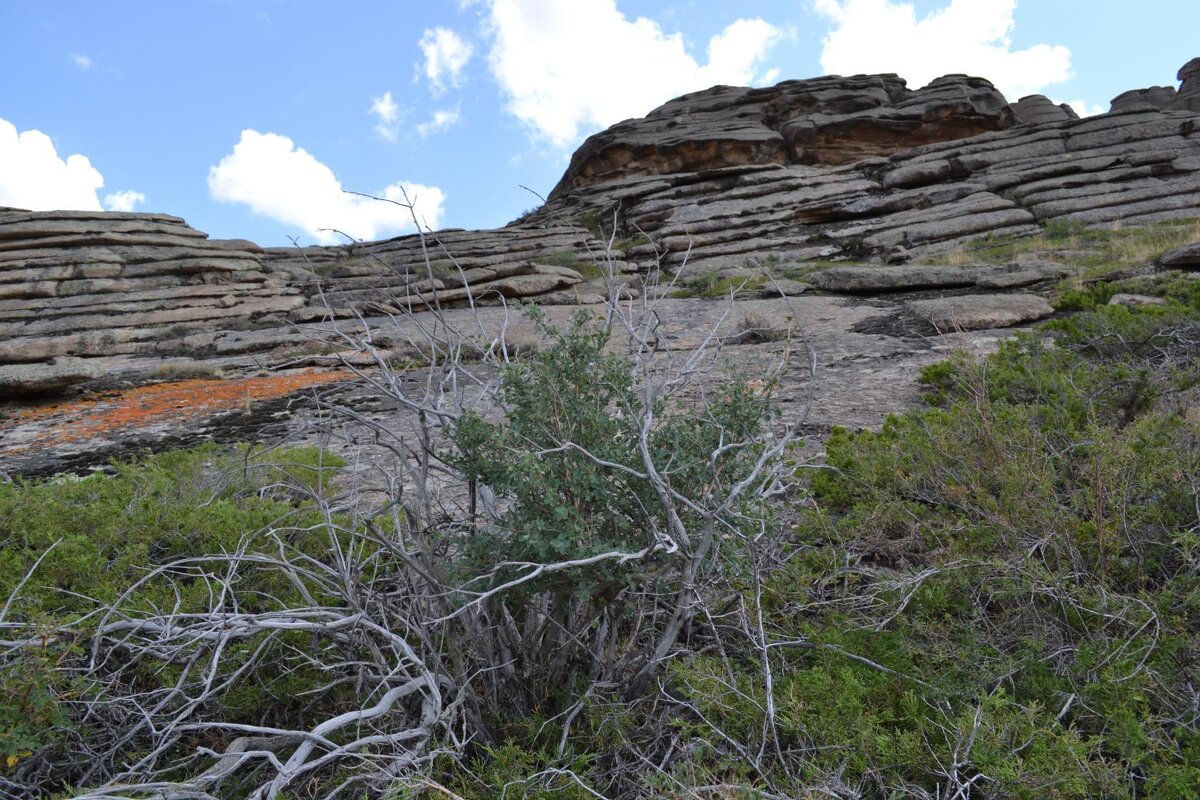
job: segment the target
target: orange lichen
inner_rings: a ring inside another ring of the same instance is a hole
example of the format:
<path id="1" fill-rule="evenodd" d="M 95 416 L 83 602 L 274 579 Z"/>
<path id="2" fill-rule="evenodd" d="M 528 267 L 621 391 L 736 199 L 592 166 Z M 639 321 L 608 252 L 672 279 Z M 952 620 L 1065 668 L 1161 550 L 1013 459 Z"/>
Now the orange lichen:
<path id="1" fill-rule="evenodd" d="M 193 379 L 147 385 L 108 392 L 66 402 L 16 409 L 0 417 L 0 436 L 4 430 L 41 423 L 47 427 L 36 435 L 36 446 L 45 447 L 126 433 L 164 423 L 178 423 L 239 410 L 249 411 L 256 403 L 286 396 L 309 387 L 347 380 L 355 376 L 342 370 L 289 372 L 262 376 L 227 379 Z M 18 451 L 31 449 L 26 446 L 9 449 Z"/>

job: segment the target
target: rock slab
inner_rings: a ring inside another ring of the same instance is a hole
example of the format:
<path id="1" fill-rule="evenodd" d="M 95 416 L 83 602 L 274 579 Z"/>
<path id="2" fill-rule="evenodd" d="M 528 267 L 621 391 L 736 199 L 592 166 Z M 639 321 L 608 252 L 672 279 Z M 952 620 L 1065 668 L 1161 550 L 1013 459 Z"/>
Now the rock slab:
<path id="1" fill-rule="evenodd" d="M 79 358 L 59 358 L 46 363 L 30 364 L 12 364 L 0 366 L 0 399 L 5 399 L 60 392 L 72 386 L 102 377 L 105 371 L 98 363 Z"/>
<path id="2" fill-rule="evenodd" d="M 1053 314 L 1053 309 L 1046 300 L 1035 295 L 1023 294 L 1004 294 L 1000 295 L 966 295 L 918 300 L 906 304 L 905 310 L 910 314 L 928 322 L 939 333 L 1008 327 L 1045 318 Z"/>

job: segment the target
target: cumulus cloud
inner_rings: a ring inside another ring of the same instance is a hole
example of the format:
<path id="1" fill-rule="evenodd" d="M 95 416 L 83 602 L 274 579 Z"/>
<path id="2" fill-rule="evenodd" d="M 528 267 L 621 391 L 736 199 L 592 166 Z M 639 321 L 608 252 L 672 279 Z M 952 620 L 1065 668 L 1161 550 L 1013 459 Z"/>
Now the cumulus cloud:
<path id="1" fill-rule="evenodd" d="M 376 239 L 413 230 L 413 221 L 409 210 L 388 202 L 347 194 L 331 169 L 285 136 L 246 129 L 231 152 L 209 170 L 208 183 L 210 195 L 218 201 L 245 204 L 255 213 L 301 228 L 325 245 L 345 241 L 335 232 L 321 229 L 337 229 L 359 239 Z M 431 228 L 440 227 L 445 196 L 440 189 L 409 182 L 395 182 L 373 193 L 380 197 L 403 202 L 406 194 L 422 224 Z"/>
<path id="2" fill-rule="evenodd" d="M 1079 99 L 1066 102 L 1081 118 L 1103 114 L 1108 112 L 1109 108 L 1107 105 L 1101 105 L 1088 103 L 1082 99 Z M 1064 101 L 1055 100 L 1051 100 L 1057 104 L 1061 104 Z"/>
<path id="3" fill-rule="evenodd" d="M 375 97 L 369 112 L 378 119 L 375 129 L 379 136 L 389 141 L 395 141 L 398 136 L 399 126 L 401 119 L 401 109 L 395 102 L 389 90 L 381 97 Z"/>
<path id="4" fill-rule="evenodd" d="M 132 212 L 137 205 L 145 203 L 146 199 L 143 193 L 131 190 L 127 190 L 119 192 L 112 193 L 105 196 L 104 203 L 108 211 L 125 212 Z"/>
<path id="5" fill-rule="evenodd" d="M 441 27 L 425 30 L 418 44 L 424 56 L 424 62 L 420 70 L 429 82 L 435 94 L 443 92 L 449 86 L 461 86 L 464 69 L 474 54 L 474 47 L 453 30 Z"/>
<path id="6" fill-rule="evenodd" d="M 1014 51 L 1011 38 L 1016 0 L 952 0 L 944 7 L 918 19 L 912 4 L 887 0 L 814 0 L 815 11 L 831 20 L 834 27 L 824 39 L 820 62 L 825 73 L 840 74 L 898 72 L 915 89 L 944 74 L 965 73 L 989 79 L 1011 100 L 1041 91 L 1044 87 L 1067 80 L 1071 75 L 1069 48 L 1059 45 L 1040 44 Z"/>
<path id="7" fill-rule="evenodd" d="M 429 120 L 416 126 L 418 134 L 422 137 L 426 137 L 444 131 L 457 124 L 460 119 L 460 113 L 459 106 L 451 109 L 435 110 Z"/>
<path id="8" fill-rule="evenodd" d="M 656 21 L 643 17 L 631 20 L 617 9 L 615 0 L 489 0 L 487 14 L 492 40 L 488 67 L 508 98 L 506 110 L 557 147 L 568 147 L 576 141 L 582 129 L 600 128 L 629 117 L 643 115 L 670 98 L 721 83 L 736 84 L 761 83 L 767 77 L 756 72 L 768 49 L 781 38 L 783 31 L 761 19 L 738 19 L 707 42 L 707 63 L 701 64 L 686 50 L 681 33 L 666 33 Z"/>
<path id="9" fill-rule="evenodd" d="M 49 136 L 37 129 L 18 133 L 16 126 L 0 118 L 0 205 L 37 210 L 102 210 L 96 191 L 104 186 L 103 175 L 91 165 L 87 157 L 77 154 L 61 158 Z"/>
<path id="10" fill-rule="evenodd" d="M 90 71 L 94 66 L 94 62 L 90 57 L 85 54 L 73 54 L 72 59 L 78 68 L 83 71 Z"/>

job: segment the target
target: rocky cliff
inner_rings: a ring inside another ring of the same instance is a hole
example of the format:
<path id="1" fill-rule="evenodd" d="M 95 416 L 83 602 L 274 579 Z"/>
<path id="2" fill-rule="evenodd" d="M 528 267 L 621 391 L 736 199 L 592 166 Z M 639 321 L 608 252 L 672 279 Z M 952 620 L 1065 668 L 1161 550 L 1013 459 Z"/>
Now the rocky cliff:
<path id="1" fill-rule="evenodd" d="M 167 357 L 203 358 L 294 350 L 310 324 L 435 305 L 489 304 L 520 297 L 546 304 L 593 303 L 600 298 L 596 257 L 611 241 L 606 266 L 637 292 L 641 274 L 682 272 L 681 279 L 743 275 L 750 264 L 769 264 L 781 271 L 829 260 L 903 264 L 957 248 L 981 236 L 1033 234 L 1056 222 L 1087 226 L 1133 225 L 1200 216 L 1200 58 L 1179 70 L 1180 86 L 1133 90 L 1114 99 L 1110 114 L 1084 119 L 1036 94 L 1011 104 L 985 79 L 948 75 L 914 91 L 895 75 L 831 76 L 757 89 L 719 86 L 672 100 L 643 118 L 620 123 L 587 139 L 543 207 L 504 228 L 485 231 L 456 230 L 336 247 L 262 249 L 251 242 L 214 240 L 167 215 L 0 210 L 0 392 L 10 395 L 55 388 L 96 377 L 97 369 L 78 359 L 145 365 Z M 998 277 L 955 283 L 999 292 L 1020 284 L 1030 270 L 1014 267 Z M 835 273 L 810 282 L 822 291 L 864 291 L 839 289 Z M 1053 266 L 1034 277 L 1045 281 L 1059 273 Z"/>
<path id="2" fill-rule="evenodd" d="M 1200 115 L 1193 107 L 1200 59 L 1182 69 L 1183 89 L 1158 105 L 1118 96 L 1110 113 L 1085 120 L 1037 95 L 1010 106 L 986 81 L 958 76 L 943 77 L 919 92 L 908 92 L 894 75 L 791 82 L 766 90 L 717 88 L 675 100 L 642 119 L 624 122 L 590 138 L 579 150 L 546 207 L 534 218 L 616 218 L 619 235 L 651 240 L 627 254 L 636 260 L 665 254 L 664 266 L 702 271 L 737 269 L 752 257 L 786 263 L 843 258 L 906 261 L 953 248 L 982 235 L 1034 233 L 1053 221 L 1089 225 L 1133 224 L 1200 216 Z M 698 151 L 736 154 L 724 162 L 695 155 Z"/>

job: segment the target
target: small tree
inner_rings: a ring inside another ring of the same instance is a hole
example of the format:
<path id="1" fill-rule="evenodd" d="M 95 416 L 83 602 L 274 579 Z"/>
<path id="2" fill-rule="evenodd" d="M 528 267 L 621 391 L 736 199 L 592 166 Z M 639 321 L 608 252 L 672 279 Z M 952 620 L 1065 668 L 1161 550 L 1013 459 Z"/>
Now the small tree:
<path id="1" fill-rule="evenodd" d="M 704 408 L 667 408 L 665 398 L 641 395 L 628 355 L 608 348 L 613 331 L 578 311 L 565 332 L 550 326 L 535 307 L 527 310 L 549 345 L 530 358 L 502 366 L 497 395 L 505 414 L 493 422 L 468 408 L 454 426 L 451 438 L 459 452 L 455 462 L 473 488 L 495 498 L 463 544 L 463 599 L 487 597 L 503 606 L 489 615 L 515 619 L 520 694 L 529 699 L 512 710 L 521 714 L 565 696 L 568 674 L 614 683 L 649 666 L 662 643 L 649 650 L 620 644 L 671 636 L 671 615 L 659 616 L 645 608 L 669 608 L 678 601 L 685 577 L 719 573 L 738 550 L 737 539 L 766 514 L 755 492 L 730 493 L 736 486 L 761 473 L 764 429 L 772 411 L 769 394 L 742 381 L 722 384 Z M 734 539 L 717 559 L 710 545 L 722 532 Z M 697 533 L 697 541 L 686 546 L 672 536 L 672 527 Z"/>

